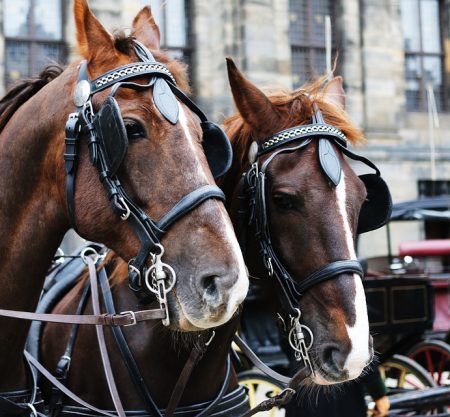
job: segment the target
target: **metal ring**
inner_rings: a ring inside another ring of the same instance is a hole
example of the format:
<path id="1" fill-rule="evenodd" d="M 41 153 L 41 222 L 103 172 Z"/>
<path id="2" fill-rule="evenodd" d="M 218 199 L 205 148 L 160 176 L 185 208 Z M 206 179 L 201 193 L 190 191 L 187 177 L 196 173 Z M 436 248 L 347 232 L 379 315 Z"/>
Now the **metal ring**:
<path id="1" fill-rule="evenodd" d="M 98 261 L 100 257 L 100 256 L 96 250 L 92 247 L 88 246 L 89 247 L 84 248 L 80 254 L 81 257 L 84 263 L 87 265 L 87 257 L 90 254 L 94 255 L 93 260 L 93 261 L 95 265 Z"/>
<path id="2" fill-rule="evenodd" d="M 170 292 L 174 287 L 176 283 L 176 275 L 174 270 L 170 265 L 163 263 L 162 268 L 172 276 L 168 279 L 173 278 L 169 285 L 166 289 L 166 293 Z M 156 267 L 156 265 L 153 265 L 146 271 L 145 276 L 145 282 L 147 287 L 152 293 L 156 294 L 160 293 L 159 292 L 158 288 L 154 288 L 149 281 L 149 277 L 151 273 Z"/>
<path id="3" fill-rule="evenodd" d="M 314 341 L 314 337 L 312 331 L 307 326 L 300 324 L 301 328 L 305 329 L 309 334 L 310 336 L 310 342 L 308 346 L 305 345 L 307 352 L 311 349 L 312 346 Z M 290 331 L 288 337 L 289 343 L 292 348 L 296 351 L 300 353 L 303 352 L 295 346 L 292 341 L 292 335 L 293 335 L 295 331 L 295 327 L 293 327 Z"/>

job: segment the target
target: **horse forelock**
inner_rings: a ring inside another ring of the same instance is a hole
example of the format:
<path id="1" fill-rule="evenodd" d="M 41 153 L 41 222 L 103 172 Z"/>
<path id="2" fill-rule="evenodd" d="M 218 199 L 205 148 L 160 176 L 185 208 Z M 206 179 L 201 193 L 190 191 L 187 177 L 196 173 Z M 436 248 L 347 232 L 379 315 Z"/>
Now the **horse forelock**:
<path id="1" fill-rule="evenodd" d="M 317 103 L 324 117 L 325 122 L 341 130 L 346 136 L 349 142 L 353 145 L 363 144 L 365 141 L 362 131 L 351 121 L 346 112 L 326 99 L 323 88 L 327 78 L 324 76 L 315 81 L 308 83 L 293 91 L 283 90 L 278 89 L 276 90 L 271 89 L 267 96 L 274 105 L 280 109 L 281 119 L 275 115 L 271 118 L 261 120 L 274 134 L 280 131 L 297 125 L 301 125 L 311 123 L 311 118 L 313 114 L 313 102 Z M 231 141 L 236 155 L 240 155 L 240 171 L 247 165 L 249 147 L 252 142 L 256 140 L 261 140 L 266 138 L 255 138 L 251 125 L 247 124 L 240 113 L 236 113 L 224 121 L 224 126 Z"/>
<path id="2" fill-rule="evenodd" d="M 187 71 L 187 65 L 175 59 L 171 59 L 167 51 L 150 49 L 151 52 L 157 61 L 166 65 L 174 77 L 177 83 L 177 86 L 188 93 L 190 92 L 189 81 Z M 136 55 L 134 51 L 134 38 L 132 35 L 128 35 L 122 30 L 114 31 L 114 45 L 117 51 L 135 60 L 136 59 Z"/>

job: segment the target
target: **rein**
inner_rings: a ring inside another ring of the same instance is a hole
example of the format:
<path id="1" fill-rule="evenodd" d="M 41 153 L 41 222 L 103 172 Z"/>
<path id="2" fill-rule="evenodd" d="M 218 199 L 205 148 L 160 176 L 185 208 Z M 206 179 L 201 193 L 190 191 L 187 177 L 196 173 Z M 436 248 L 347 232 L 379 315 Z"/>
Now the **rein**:
<path id="1" fill-rule="evenodd" d="M 32 319 L 47 321 L 74 324 L 64 353 L 58 363 L 55 377 L 47 370 L 29 353 L 25 351 L 25 357 L 53 386 L 50 402 L 50 414 L 55 417 L 61 414 L 65 416 L 67 407 L 62 404 L 63 394 L 83 407 L 75 410 L 72 406 L 69 416 L 84 415 L 87 411 L 94 412 L 96 416 L 119 417 L 126 417 L 126 413 L 122 405 L 117 389 L 103 333 L 102 324 L 96 324 L 97 338 L 107 383 L 115 408 L 115 413 L 97 408 L 83 400 L 63 384 L 68 381 L 70 364 L 74 346 L 80 324 L 87 324 L 82 320 L 74 320 L 64 321 L 64 317 L 78 317 L 73 315 L 41 314 Z M 124 337 L 120 325 L 113 325 L 112 331 L 123 360 L 130 374 L 131 379 L 145 405 L 146 411 L 156 417 L 170 417 L 178 415 L 178 405 L 192 373 L 196 365 L 201 359 L 215 336 L 213 330 L 206 340 L 200 340 L 193 349 L 173 389 L 169 404 L 164 412 L 157 407 L 146 385 L 131 351 Z M 108 315 L 112 317 L 117 316 L 107 275 L 104 266 L 98 268 L 98 261 L 101 257 L 97 255 L 94 248 L 89 248 L 90 255 L 83 255 L 82 259 L 88 267 L 89 279 L 84 288 L 76 312 L 81 314 L 91 293 L 93 308 L 96 314 L 82 317 L 104 317 L 100 313 L 100 300 L 99 287 Z M 227 404 L 235 404 L 231 407 L 244 407 L 243 397 L 243 389 L 236 390 L 232 396 L 225 394 L 231 379 L 231 362 L 228 356 L 226 367 L 225 378 L 215 398 L 209 403 L 180 408 L 180 410 L 188 410 L 193 417 L 206 417 L 217 410 L 218 415 L 226 416 Z M 28 417 L 34 400 L 24 406 L 11 403 L 21 412 L 26 412 Z M 0 409 L 10 410 L 4 404 L 0 397 Z M 224 414 L 220 414 L 218 409 L 223 409 Z M 48 315 L 51 320 L 44 320 Z M 131 313 L 138 315 L 139 311 Z M 33 387 L 37 387 L 34 381 Z M 197 412 L 191 411 L 197 409 Z"/>

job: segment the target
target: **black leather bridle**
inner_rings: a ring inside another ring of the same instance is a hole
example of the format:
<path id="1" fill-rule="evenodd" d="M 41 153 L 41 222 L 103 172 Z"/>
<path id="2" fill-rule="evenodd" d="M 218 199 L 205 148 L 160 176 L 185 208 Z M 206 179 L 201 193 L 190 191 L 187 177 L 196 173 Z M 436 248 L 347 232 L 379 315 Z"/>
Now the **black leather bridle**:
<path id="1" fill-rule="evenodd" d="M 160 240 L 169 227 L 180 218 L 210 198 L 222 200 L 226 197 L 216 185 L 206 185 L 195 190 L 186 195 L 158 221 L 153 220 L 129 197 L 116 173 L 121 160 L 115 163 L 115 153 L 120 152 L 123 158 L 127 144 L 120 143 L 126 140 L 120 113 L 113 97 L 119 88 L 130 88 L 138 90 L 148 89 L 159 83 L 165 90 L 162 95 L 173 94 L 200 118 L 204 136 L 219 138 L 221 148 L 227 148 L 228 140 L 220 128 L 208 120 L 203 112 L 176 86 L 174 78 L 166 66 L 156 61 L 148 49 L 139 42 L 135 41 L 135 51 L 141 62 L 131 63 L 108 72 L 92 81 L 89 80 L 86 61 L 81 64 L 77 85 L 74 95 L 74 100 L 77 110 L 69 116 L 66 125 L 66 148 L 65 153 L 66 189 L 68 212 L 72 227 L 76 229 L 74 191 L 78 157 L 78 146 L 82 139 L 87 141 L 91 163 L 97 168 L 100 180 L 106 192 L 113 211 L 130 224 L 141 244 L 138 254 L 129 261 L 129 286 L 142 300 L 156 295 L 167 316 L 163 323 L 169 325 L 167 304 L 163 296 L 175 284 L 176 278 L 173 269 L 161 261 L 163 250 Z M 91 99 L 97 93 L 113 86 L 109 97 L 98 113 L 94 113 Z M 156 106 L 166 118 L 172 122 L 176 121 L 178 109 L 170 109 L 166 102 L 159 106 L 155 99 Z M 146 85 L 127 81 L 138 77 L 148 77 L 150 81 Z M 146 265 L 147 259 L 152 255 L 154 266 L 151 277 Z M 104 130 L 111 129 L 111 135 L 118 136 L 108 143 L 105 137 L 110 133 L 101 130 L 105 124 Z M 230 155 L 223 155 L 225 165 L 229 165 Z M 157 271 L 160 271 L 160 278 L 155 277 Z M 111 146 L 120 148 L 111 151 Z M 174 97 L 173 102 L 177 103 Z"/>
<path id="2" fill-rule="evenodd" d="M 363 219 L 364 227 L 360 232 L 368 231 L 381 226 L 390 218 L 391 202 L 389 191 L 381 177 L 378 169 L 372 162 L 348 149 L 345 135 L 336 127 L 326 124 L 317 105 L 313 102 L 314 113 L 311 124 L 296 126 L 277 133 L 258 144 L 254 141 L 249 153 L 251 168 L 244 173 L 239 186 L 238 228 L 238 239 L 245 255 L 248 226 L 253 224 L 263 263 L 270 277 L 274 276 L 282 300 L 281 305 L 288 322 L 289 342 L 295 353 L 296 360 L 305 362 L 314 373 L 308 352 L 313 342 L 312 330 L 300 323 L 301 312 L 300 301 L 305 292 L 319 284 L 344 273 L 363 275 L 363 268 L 357 259 L 344 259 L 330 262 L 312 273 L 299 283 L 295 281 L 280 260 L 273 247 L 268 225 L 265 182 L 267 169 L 270 163 L 280 154 L 293 152 L 305 148 L 314 141 L 318 141 L 318 149 L 320 166 L 329 183 L 335 187 L 339 184 L 341 175 L 341 166 L 332 144 L 348 157 L 364 163 L 377 173 L 359 177 L 367 184 L 367 176 L 377 187 L 376 191 L 384 194 L 380 207 L 381 213 L 370 219 Z M 260 162 L 259 157 L 269 153 L 270 155 L 264 162 Z M 310 338 L 308 346 L 303 329 L 309 333 Z M 363 206 L 362 215 L 366 216 L 367 207 Z"/>

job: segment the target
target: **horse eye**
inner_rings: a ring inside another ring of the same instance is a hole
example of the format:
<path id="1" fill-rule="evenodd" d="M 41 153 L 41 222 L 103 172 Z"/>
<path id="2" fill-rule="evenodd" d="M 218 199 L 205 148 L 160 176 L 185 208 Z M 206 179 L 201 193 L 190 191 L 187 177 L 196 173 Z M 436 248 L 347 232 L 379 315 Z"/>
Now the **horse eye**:
<path id="1" fill-rule="evenodd" d="M 128 119 L 124 121 L 125 127 L 127 134 L 128 140 L 137 140 L 142 139 L 146 137 L 146 133 L 144 127 L 138 122 L 134 120 Z"/>
<path id="2" fill-rule="evenodd" d="M 283 193 L 278 193 L 273 195 L 273 200 L 275 204 L 279 209 L 284 210 L 291 210 L 296 208 L 296 203 L 295 196 L 289 194 Z"/>

